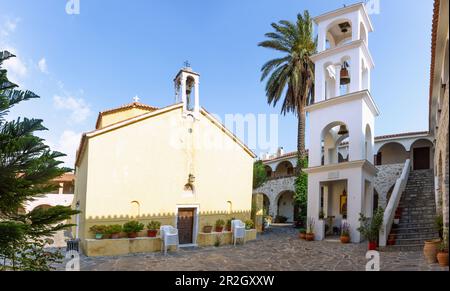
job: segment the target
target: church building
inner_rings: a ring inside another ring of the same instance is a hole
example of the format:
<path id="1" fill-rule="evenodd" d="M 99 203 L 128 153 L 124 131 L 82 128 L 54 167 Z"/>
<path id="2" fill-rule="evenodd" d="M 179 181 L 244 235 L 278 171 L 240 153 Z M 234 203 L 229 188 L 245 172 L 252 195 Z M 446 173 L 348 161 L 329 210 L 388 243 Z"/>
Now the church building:
<path id="1" fill-rule="evenodd" d="M 254 153 L 215 118 L 200 106 L 199 82 L 200 76 L 187 65 L 175 77 L 175 104 L 162 108 L 157 108 L 143 104 L 136 98 L 133 103 L 100 113 L 94 130 L 83 135 L 76 159 L 76 180 L 74 205 L 82 212 L 77 219 L 79 227 L 77 231 L 82 247 L 86 248 L 86 240 L 92 239 L 96 235 L 88 230 L 94 225 L 124 224 L 132 219 L 145 224 L 151 221 L 158 221 L 165 225 L 171 225 L 178 229 L 180 245 L 190 246 L 199 244 L 198 239 L 204 225 L 213 225 L 218 219 L 227 220 L 234 218 L 244 221 L 250 219 L 252 203 L 252 182 Z"/>

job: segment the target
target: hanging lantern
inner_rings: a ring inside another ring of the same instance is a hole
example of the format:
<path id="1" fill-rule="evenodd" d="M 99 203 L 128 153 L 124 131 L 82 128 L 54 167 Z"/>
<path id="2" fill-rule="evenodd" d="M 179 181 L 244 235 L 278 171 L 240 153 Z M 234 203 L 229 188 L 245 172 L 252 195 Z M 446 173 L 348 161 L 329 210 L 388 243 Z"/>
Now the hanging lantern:
<path id="1" fill-rule="evenodd" d="M 350 83 L 350 77 L 348 69 L 348 65 L 345 61 L 341 69 L 340 74 L 340 84 L 342 85 L 346 85 Z"/>
<path id="2" fill-rule="evenodd" d="M 346 126 L 347 125 L 341 125 L 339 130 L 338 134 L 342 136 L 345 135 L 349 134 L 349 132 Z"/>

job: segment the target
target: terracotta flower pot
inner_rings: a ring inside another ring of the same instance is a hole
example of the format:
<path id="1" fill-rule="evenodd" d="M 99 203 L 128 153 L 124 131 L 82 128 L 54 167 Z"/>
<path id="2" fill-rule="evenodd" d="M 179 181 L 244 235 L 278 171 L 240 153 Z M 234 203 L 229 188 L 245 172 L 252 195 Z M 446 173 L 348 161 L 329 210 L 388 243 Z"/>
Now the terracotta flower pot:
<path id="1" fill-rule="evenodd" d="M 344 244 L 348 244 L 350 241 L 350 237 L 348 236 L 341 236 L 340 239 L 341 243 Z"/>
<path id="2" fill-rule="evenodd" d="M 147 230 L 147 233 L 148 237 L 156 237 L 156 236 L 158 232 L 158 230 Z"/>
<path id="3" fill-rule="evenodd" d="M 315 234 L 311 233 L 310 234 L 306 234 L 306 240 L 309 241 L 314 241 L 315 239 Z"/>
<path id="4" fill-rule="evenodd" d="M 120 234 L 118 233 L 114 234 L 111 234 L 111 239 L 119 239 L 120 238 Z"/>
<path id="5" fill-rule="evenodd" d="M 369 242 L 368 247 L 369 251 L 373 251 L 377 250 L 377 246 L 378 246 L 377 242 Z"/>
<path id="6" fill-rule="evenodd" d="M 133 239 L 138 237 L 138 233 L 134 232 L 135 233 L 128 233 L 128 238 L 129 238 Z"/>
<path id="7" fill-rule="evenodd" d="M 449 266 L 449 256 L 448 252 L 439 252 L 437 255 L 437 259 L 439 264 L 441 267 L 445 267 Z"/>
<path id="8" fill-rule="evenodd" d="M 216 227 L 215 229 L 215 233 L 216 232 L 220 233 L 224 231 L 222 230 L 225 228 L 221 227 Z"/>
<path id="9" fill-rule="evenodd" d="M 307 239 L 306 238 L 306 233 L 299 233 L 299 238 L 303 240 Z"/>
<path id="10" fill-rule="evenodd" d="M 204 226 L 203 228 L 203 232 L 206 233 L 211 233 L 212 231 L 212 226 Z"/>
<path id="11" fill-rule="evenodd" d="M 425 244 L 423 252 L 426 260 L 428 264 L 433 264 L 437 262 L 437 250 L 438 246 L 441 242 L 441 241 L 437 239 L 435 240 L 425 241 Z"/>

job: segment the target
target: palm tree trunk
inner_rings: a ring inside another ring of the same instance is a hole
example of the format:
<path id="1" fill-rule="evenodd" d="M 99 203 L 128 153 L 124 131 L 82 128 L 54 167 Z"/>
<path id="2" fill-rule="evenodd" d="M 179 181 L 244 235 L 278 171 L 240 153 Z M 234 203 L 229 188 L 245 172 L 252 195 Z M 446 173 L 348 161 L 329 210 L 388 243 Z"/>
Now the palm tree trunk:
<path id="1" fill-rule="evenodd" d="M 306 113 L 303 106 L 302 105 L 300 109 L 299 107 L 298 118 L 298 134 L 297 139 L 298 137 L 297 144 L 297 149 L 299 157 L 298 158 L 299 161 L 303 161 L 306 157 L 305 140 L 306 117 Z M 302 169 L 304 165 L 299 163 L 297 166 L 299 173 Z"/>

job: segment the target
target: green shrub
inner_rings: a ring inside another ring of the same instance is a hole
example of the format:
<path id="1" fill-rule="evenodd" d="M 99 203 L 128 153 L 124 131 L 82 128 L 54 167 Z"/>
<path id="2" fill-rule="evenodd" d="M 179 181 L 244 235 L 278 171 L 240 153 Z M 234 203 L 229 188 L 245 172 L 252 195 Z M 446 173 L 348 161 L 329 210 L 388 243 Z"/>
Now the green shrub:
<path id="1" fill-rule="evenodd" d="M 137 233 L 141 232 L 144 228 L 144 224 L 140 223 L 137 221 L 130 221 L 126 223 L 125 223 L 123 227 L 123 231 L 128 234 L 131 233 Z"/>
<path id="2" fill-rule="evenodd" d="M 252 220 L 249 220 L 245 221 L 245 228 L 248 230 L 250 230 L 254 228 L 254 222 Z"/>
<path id="3" fill-rule="evenodd" d="M 106 227 L 106 234 L 110 234 L 110 235 L 114 234 L 118 234 L 122 232 L 123 228 L 122 225 L 118 225 L 119 224 L 115 225 L 110 225 Z"/>
<path id="4" fill-rule="evenodd" d="M 379 207 L 375 213 L 373 218 L 372 219 L 365 217 L 361 212 L 359 222 L 360 220 L 361 225 L 357 230 L 359 231 L 362 236 L 370 242 L 377 242 L 378 240 L 380 230 L 383 223 L 384 215 L 384 209 L 380 207 Z"/>
<path id="5" fill-rule="evenodd" d="M 225 221 L 221 219 L 217 220 L 215 223 L 215 227 L 222 228 L 220 227 L 224 227 L 225 223 Z"/>
<path id="6" fill-rule="evenodd" d="M 157 221 L 149 221 L 151 222 L 147 224 L 147 229 L 150 230 L 159 230 L 161 226 L 161 223 Z"/>
<path id="7" fill-rule="evenodd" d="M 105 234 L 107 229 L 107 226 L 103 225 L 94 225 L 90 227 L 90 232 L 91 232 L 95 234 Z"/>
<path id="8" fill-rule="evenodd" d="M 436 229 L 439 233 L 440 238 L 443 239 L 443 233 L 444 227 L 443 214 L 436 216 L 435 221 L 435 227 Z"/>
<path id="9" fill-rule="evenodd" d="M 254 163 L 253 176 L 253 189 L 256 189 L 262 186 L 267 180 L 267 175 L 266 171 L 265 166 L 262 161 L 256 161 L 258 162 Z"/>

